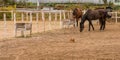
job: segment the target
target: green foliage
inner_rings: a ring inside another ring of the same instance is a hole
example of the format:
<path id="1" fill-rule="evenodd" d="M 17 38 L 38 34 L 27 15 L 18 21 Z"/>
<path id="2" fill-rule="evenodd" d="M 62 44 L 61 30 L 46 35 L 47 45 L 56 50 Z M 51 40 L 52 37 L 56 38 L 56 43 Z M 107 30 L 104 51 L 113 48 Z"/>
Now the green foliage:
<path id="1" fill-rule="evenodd" d="M 2 7 L 0 7 L 0 11 L 9 11 L 17 9 L 15 7 L 15 6 L 16 5 L 12 6 Z M 6 16 L 7 18 L 11 18 L 11 13 L 10 12 L 6 12 Z M 5 13 L 1 12 L 0 13 L 0 19 L 3 19 L 3 14 Z"/>
<path id="2" fill-rule="evenodd" d="M 108 5 L 108 6 L 112 6 L 113 7 L 114 6 L 113 2 L 110 1 Z"/>
<path id="3" fill-rule="evenodd" d="M 120 10 L 120 6 L 114 6 L 114 8 L 112 9 L 116 10 Z"/>
<path id="4" fill-rule="evenodd" d="M 106 5 L 107 4 L 107 0 L 103 0 L 104 4 Z"/>
<path id="5" fill-rule="evenodd" d="M 1 11 L 8 11 L 15 10 L 16 9 L 16 5 L 13 6 L 1 7 L 0 8 Z"/>
<path id="6" fill-rule="evenodd" d="M 26 1 L 28 0 L 24 1 L 26 0 L 22 0 L 18 2 L 17 3 L 17 8 L 34 8 L 38 5 L 36 3 L 28 2 Z"/>
<path id="7" fill-rule="evenodd" d="M 50 7 L 55 7 L 56 3 L 49 3 L 45 4 L 45 6 Z"/>
<path id="8" fill-rule="evenodd" d="M 65 9 L 66 5 L 64 4 L 56 4 L 54 8 L 60 10 L 61 10 Z"/>
<path id="9" fill-rule="evenodd" d="M 8 5 L 15 5 L 15 0 L 0 0 L 1 5 L 5 6 Z"/>
<path id="10" fill-rule="evenodd" d="M 89 9 L 91 5 L 91 4 L 86 3 L 85 5 L 84 3 L 84 7 L 86 8 L 83 9 Z"/>
<path id="11" fill-rule="evenodd" d="M 27 3 L 26 4 L 26 8 L 35 8 L 37 5 L 34 3 L 29 2 Z"/>
<path id="12" fill-rule="evenodd" d="M 11 18 L 11 13 L 4 13 L 6 14 L 6 18 Z M 3 11 L 1 14 L 0 12 L 0 19 L 3 19 L 3 13 L 4 15 Z"/>
<path id="13" fill-rule="evenodd" d="M 68 10 L 73 10 L 75 8 L 81 8 L 80 4 L 77 4 L 67 3 L 65 9 Z"/>
<path id="14" fill-rule="evenodd" d="M 21 1 L 17 2 L 17 7 L 22 7 L 20 8 L 25 7 L 26 7 L 26 1 L 24 0 L 19 0 Z"/>

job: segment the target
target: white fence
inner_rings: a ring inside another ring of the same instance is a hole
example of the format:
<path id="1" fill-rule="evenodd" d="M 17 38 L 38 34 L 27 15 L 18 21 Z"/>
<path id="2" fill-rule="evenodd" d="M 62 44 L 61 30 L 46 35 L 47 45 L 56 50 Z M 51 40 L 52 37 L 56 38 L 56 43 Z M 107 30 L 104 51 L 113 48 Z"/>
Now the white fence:
<path id="1" fill-rule="evenodd" d="M 5 36 L 6 36 L 7 32 L 7 16 L 6 18 L 7 14 L 7 13 L 11 13 L 11 16 L 14 14 L 13 13 L 13 11 L 0 11 L 0 13 L 3 13 L 3 19 L 0 21 L 3 21 L 3 23 L 0 27 L 0 29 L 2 29 L 5 31 L 1 31 L 5 33 L 2 33 L 2 36 L 0 37 Z M 13 17 L 12 17 L 11 18 L 12 21 L 13 19 Z"/>
<path id="2" fill-rule="evenodd" d="M 41 20 L 42 21 L 42 25 L 44 29 L 43 29 L 43 31 L 46 31 L 48 29 L 45 27 L 46 25 L 45 24 L 46 24 L 46 22 L 44 22 L 48 20 L 49 23 L 48 24 L 49 25 L 49 30 L 52 30 L 52 24 L 51 23 L 54 20 L 54 23 L 56 23 L 56 21 L 59 22 L 59 28 L 61 28 L 62 25 L 62 20 L 70 18 L 72 16 L 71 11 L 66 11 L 66 10 L 51 10 L 51 11 L 0 11 L 0 13 L 3 13 L 3 16 L 4 18 L 2 19 L 2 23 L 4 21 L 4 27 L 0 27 L 0 29 L 4 29 L 4 33 L 3 34 L 4 34 L 4 37 L 7 37 L 8 35 L 12 34 L 11 37 L 13 37 L 15 33 L 14 28 L 15 28 L 15 25 L 17 22 L 19 22 L 17 19 L 20 18 L 21 21 L 20 22 L 26 22 L 27 21 L 27 22 L 33 23 L 33 20 L 35 22 L 35 26 L 34 27 L 36 27 L 35 31 L 36 30 L 36 32 L 39 32 L 39 28 L 41 28 L 41 27 L 39 27 L 40 25 L 39 25 L 39 20 Z M 7 15 L 7 13 L 10 13 L 11 14 L 11 18 L 10 19 L 11 19 L 11 24 L 7 24 L 8 21 L 7 21 L 8 20 L 6 16 Z M 12 32 L 9 33 L 8 30 L 9 30 L 9 27 L 7 27 L 11 25 L 11 30 Z M 18 17 L 18 13 L 19 13 L 20 17 Z M 46 19 L 46 17 L 49 19 Z M 33 18 L 35 18 L 34 20 Z M 3 24 L 1 26 L 3 26 Z M 13 24 L 12 26 L 11 24 Z M 3 36 L 2 34 L 1 36 Z M 3 31 L 0 31 L 3 32 Z M 34 29 L 33 29 L 34 30 Z M 35 32 L 34 32 L 35 33 Z"/>
<path id="3" fill-rule="evenodd" d="M 118 18 L 120 18 L 119 14 L 120 16 L 120 12 L 112 12 L 112 18 L 116 18 L 115 19 L 116 24 L 118 22 Z"/>
<path id="4" fill-rule="evenodd" d="M 39 17 L 43 18 L 41 19 L 43 22 L 44 24 L 46 19 L 45 16 L 47 13 L 48 15 L 49 20 L 48 18 L 49 23 L 49 27 L 51 30 L 51 24 L 50 23 L 52 19 L 53 15 L 52 17 L 52 13 L 54 16 L 54 20 L 56 20 L 54 21 L 59 20 L 60 24 L 60 28 L 62 26 L 61 23 L 63 19 L 65 19 L 70 18 L 72 14 L 71 15 L 71 11 L 59 10 L 52 10 L 48 11 L 17 11 L 15 12 L 20 12 L 21 14 L 21 19 L 23 23 L 24 21 L 24 14 L 23 13 L 27 14 L 26 15 L 27 21 L 29 17 L 28 14 L 30 14 L 30 22 L 34 21 L 32 19 L 32 14 L 35 13 L 36 15 L 36 23 L 38 28 L 39 13 L 40 14 L 42 15 Z M 14 13 L 14 23 L 16 23 L 16 13 Z M 59 18 L 57 17 L 59 14 Z M 67 13 L 67 17 L 66 15 Z M 63 18 L 62 19 L 62 17 L 63 17 Z M 43 24 L 43 26 L 44 26 L 44 25 Z M 45 31 L 45 30 L 44 29 L 44 31 Z"/>

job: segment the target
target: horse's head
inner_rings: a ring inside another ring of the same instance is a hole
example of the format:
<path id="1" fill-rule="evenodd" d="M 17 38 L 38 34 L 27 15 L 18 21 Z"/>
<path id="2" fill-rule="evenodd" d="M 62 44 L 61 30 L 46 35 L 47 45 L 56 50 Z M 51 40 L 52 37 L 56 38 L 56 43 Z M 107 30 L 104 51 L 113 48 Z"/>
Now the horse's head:
<path id="1" fill-rule="evenodd" d="M 82 10 L 80 8 L 76 8 L 74 9 L 72 15 L 73 13 L 73 18 L 78 18 L 82 17 Z"/>
<path id="2" fill-rule="evenodd" d="M 84 24 L 82 23 L 80 23 L 80 32 L 82 32 L 84 28 Z"/>
<path id="3" fill-rule="evenodd" d="M 107 14 L 106 15 L 107 18 L 111 18 L 112 16 L 111 11 L 112 13 L 112 7 L 106 7 Z"/>
<path id="4" fill-rule="evenodd" d="M 106 10 L 109 12 L 113 12 L 112 11 L 113 8 L 109 6 L 107 8 L 106 6 Z"/>
<path id="5" fill-rule="evenodd" d="M 111 12 L 106 12 L 106 16 L 107 18 L 111 18 L 112 16 Z"/>
<path id="6" fill-rule="evenodd" d="M 87 17 L 88 13 L 92 10 L 87 10 L 87 12 L 84 12 L 86 13 L 82 16 L 80 24 L 80 32 L 82 32 L 84 28 L 84 23 L 87 19 Z"/>
<path id="7" fill-rule="evenodd" d="M 73 18 L 76 18 L 76 15 L 78 11 L 76 7 L 75 10 L 74 8 L 72 15 L 73 13 Z"/>

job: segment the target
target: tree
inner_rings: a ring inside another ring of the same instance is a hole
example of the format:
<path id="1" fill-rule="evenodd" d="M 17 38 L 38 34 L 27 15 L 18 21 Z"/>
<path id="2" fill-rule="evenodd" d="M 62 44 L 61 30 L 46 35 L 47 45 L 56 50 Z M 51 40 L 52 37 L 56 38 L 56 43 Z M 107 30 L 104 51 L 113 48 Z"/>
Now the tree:
<path id="1" fill-rule="evenodd" d="M 19 0 L 17 3 L 17 7 L 27 7 L 28 3 L 27 1 L 29 0 Z"/>
<path id="2" fill-rule="evenodd" d="M 107 0 L 103 0 L 104 4 L 106 5 L 107 4 Z"/>
<path id="3" fill-rule="evenodd" d="M 5 5 L 3 6 L 10 5 L 14 5 L 16 1 L 14 0 L 0 0 L 1 5 Z"/>
<path id="4" fill-rule="evenodd" d="M 114 3 L 110 1 L 109 0 L 108 6 L 112 6 L 110 7 L 114 6 Z"/>

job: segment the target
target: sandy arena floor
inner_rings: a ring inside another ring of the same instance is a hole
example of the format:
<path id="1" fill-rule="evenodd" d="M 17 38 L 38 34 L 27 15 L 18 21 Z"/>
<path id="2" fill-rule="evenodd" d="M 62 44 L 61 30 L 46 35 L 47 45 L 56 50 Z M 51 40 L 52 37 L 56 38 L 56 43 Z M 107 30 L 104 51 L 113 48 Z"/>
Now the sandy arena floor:
<path id="1" fill-rule="evenodd" d="M 8 39 L 0 40 L 0 60 L 120 60 L 120 24 L 108 24 L 106 25 L 106 29 L 103 31 L 99 31 L 99 25 L 94 24 L 95 30 L 96 31 L 92 31 L 92 29 L 89 33 L 87 26 L 88 28 L 88 25 L 86 25 L 84 31 L 81 33 L 80 33 L 78 28 L 71 28 L 59 30 L 55 30 L 44 32 L 46 33 L 38 33 L 31 36 L 33 37 L 23 38 L 12 38 Z"/>

